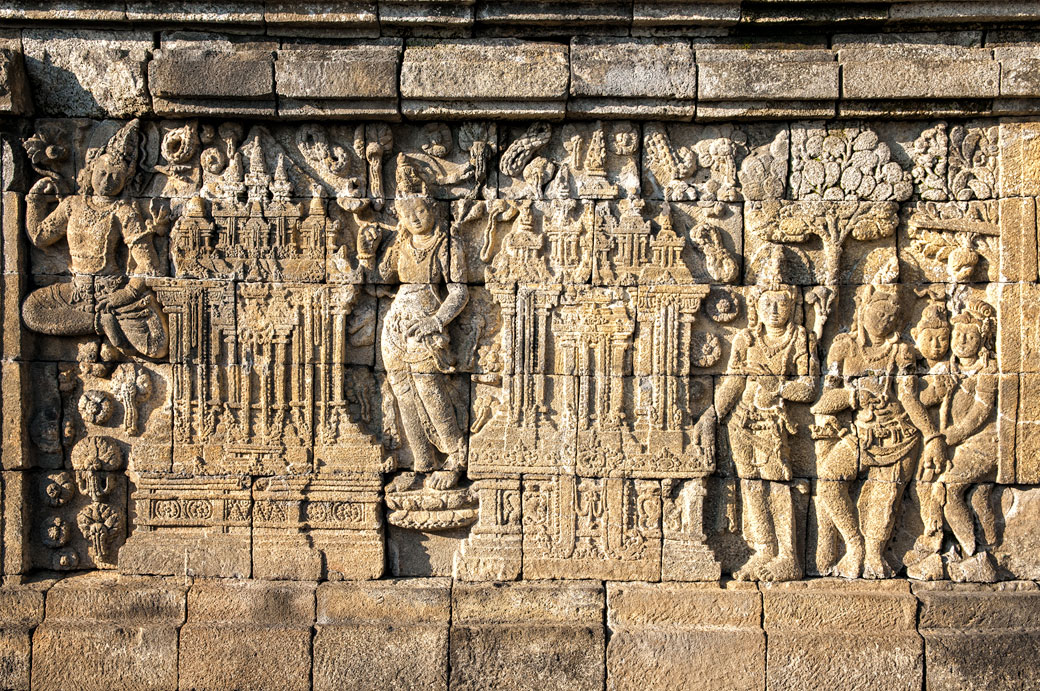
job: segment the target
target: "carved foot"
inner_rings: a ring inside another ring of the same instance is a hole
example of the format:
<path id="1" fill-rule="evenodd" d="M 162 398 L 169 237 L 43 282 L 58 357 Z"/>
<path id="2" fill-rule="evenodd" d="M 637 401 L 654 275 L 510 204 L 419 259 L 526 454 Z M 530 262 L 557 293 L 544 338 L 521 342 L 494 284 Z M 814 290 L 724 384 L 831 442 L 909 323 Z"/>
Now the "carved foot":
<path id="1" fill-rule="evenodd" d="M 891 578 L 894 574 L 893 569 L 879 552 L 878 554 L 869 554 L 865 560 L 863 570 L 862 577 L 868 579 L 884 579 Z"/>
<path id="2" fill-rule="evenodd" d="M 446 490 L 456 486 L 461 478 L 462 470 L 440 470 L 432 473 L 428 476 L 425 482 L 426 488 L 437 490 Z"/>
<path id="3" fill-rule="evenodd" d="M 748 562 L 733 574 L 734 579 L 740 581 L 752 581 L 765 580 L 763 572 L 765 565 L 774 557 L 770 554 L 766 553 L 756 553 L 750 558 Z"/>
<path id="4" fill-rule="evenodd" d="M 864 568 L 864 560 L 862 547 L 848 547 L 846 553 L 838 563 L 834 569 L 834 575 L 847 579 L 855 579 L 860 578 Z"/>
<path id="5" fill-rule="evenodd" d="M 933 553 L 922 557 L 907 567 L 907 576 L 912 579 L 916 580 L 931 581 L 943 579 L 943 564 L 941 556 Z"/>
<path id="6" fill-rule="evenodd" d="M 802 573 L 797 561 L 791 557 L 776 557 L 761 568 L 761 580 L 778 582 L 795 580 L 801 577 Z"/>

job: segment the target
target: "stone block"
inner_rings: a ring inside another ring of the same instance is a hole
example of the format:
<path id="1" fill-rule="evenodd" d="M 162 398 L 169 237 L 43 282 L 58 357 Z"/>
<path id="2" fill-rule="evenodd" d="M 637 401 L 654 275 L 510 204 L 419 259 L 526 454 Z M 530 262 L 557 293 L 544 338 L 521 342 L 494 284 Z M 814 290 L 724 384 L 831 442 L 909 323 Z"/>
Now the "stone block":
<path id="1" fill-rule="evenodd" d="M 126 3 L 118 0 L 61 0 L 61 2 L 42 3 L 31 0 L 11 0 L 0 6 L 0 19 L 23 21 L 70 21 L 115 22 L 126 20 Z"/>
<path id="2" fill-rule="evenodd" d="M 837 99 L 839 94 L 838 79 L 839 66 L 830 51 L 822 50 L 709 49 L 695 51 L 699 70 L 698 99 L 702 101 L 829 101 Z"/>
<path id="3" fill-rule="evenodd" d="M 928 688 L 936 690 L 957 689 L 1035 688 L 1040 682 L 1040 667 L 1035 663 L 1040 650 L 1040 592 L 1035 583 L 1010 582 L 990 586 L 941 583 L 917 585 L 914 590 L 920 601 L 919 629 L 924 641 Z"/>
<path id="4" fill-rule="evenodd" d="M 268 0 L 264 7 L 264 20 L 266 25 L 280 34 L 311 37 L 316 35 L 327 36 L 379 36 L 379 19 L 376 0 Z"/>
<path id="5" fill-rule="evenodd" d="M 44 589 L 32 586 L 5 586 L 0 589 L 0 687 L 14 691 L 29 690 L 30 684 L 32 638 L 33 632 L 44 618 Z"/>
<path id="6" fill-rule="evenodd" d="M 604 39 L 574 39 L 570 49 L 570 99 L 567 112 L 600 117 L 622 117 L 633 116 L 672 119 L 690 119 L 694 115 L 696 94 L 696 67 L 690 45 L 684 41 Z"/>
<path id="7" fill-rule="evenodd" d="M 917 602 L 905 581 L 866 582 L 821 579 L 801 582 L 762 584 L 763 624 L 768 640 L 766 689 L 839 688 L 862 689 L 885 688 L 920 689 L 924 672 L 922 642 L 916 631 Z"/>
<path id="8" fill-rule="evenodd" d="M 1019 403 L 1015 439 L 1016 460 L 1015 458 L 1016 481 L 1021 484 L 1033 484 L 1040 483 L 1040 374 L 1033 372 L 1023 372 L 1019 377 Z M 1023 333 L 1036 337 L 1037 325 L 1023 322 Z M 1034 299 L 1038 291 L 1029 290 Z"/>
<path id="9" fill-rule="evenodd" d="M 604 680 L 603 652 L 605 635 L 603 624 L 604 593 L 600 583 L 586 581 L 548 582 L 466 584 L 456 583 L 452 591 L 452 627 L 450 637 L 450 688 L 455 689 L 602 689 Z"/>
<path id="10" fill-rule="evenodd" d="M 666 0 L 652 0 L 648 2 L 635 2 L 632 8 L 632 35 L 649 34 L 695 34 L 704 27 L 724 27 L 737 24 L 741 17 L 740 1 L 736 0 L 710 0 L 702 2 L 678 2 Z"/>
<path id="11" fill-rule="evenodd" d="M 274 68 L 279 100 L 278 113 L 284 117 L 307 117 L 348 116 L 363 118 L 398 119 L 397 98 L 397 72 L 402 50 L 399 43 L 388 43 L 380 45 L 362 45 L 323 50 L 280 50 Z"/>
<path id="12" fill-rule="evenodd" d="M 262 24 L 264 17 L 264 3 L 260 0 L 176 0 L 172 2 L 161 0 L 140 0 L 127 4 L 127 20 L 138 22 L 175 22 L 179 24 L 203 24 L 220 25 L 222 29 L 228 25 L 252 25 L 254 31 Z"/>
<path id="13" fill-rule="evenodd" d="M 32 564 L 32 556 L 29 550 L 30 510 L 30 501 L 29 490 L 32 481 L 28 473 L 21 471 L 5 471 L 0 474 L 0 520 L 1 537 L 0 544 L 0 558 L 2 558 L 2 575 L 7 576 L 25 574 Z"/>
<path id="14" fill-rule="evenodd" d="M 149 84 L 156 114 L 167 115 L 208 114 L 260 116 L 275 114 L 273 53 L 263 49 L 213 50 L 202 48 L 188 48 L 172 49 L 165 48 L 156 52 L 148 67 Z"/>
<path id="15" fill-rule="evenodd" d="M 1038 268 L 1038 229 L 1036 219 L 1035 199 L 1027 197 L 1000 199 L 1000 280 L 1009 282 L 1036 281 Z"/>
<path id="16" fill-rule="evenodd" d="M 1000 63 L 992 59 L 990 51 L 978 49 L 962 49 L 948 53 L 911 46 L 877 46 L 866 48 L 852 48 L 839 51 L 842 68 L 842 98 L 856 100 L 881 99 L 980 99 L 993 98 L 999 95 Z"/>
<path id="17" fill-rule="evenodd" d="M 1035 47 L 999 47 L 994 50 L 994 57 L 1001 64 L 1000 83 L 1000 96 L 1005 97 L 1034 98 L 1040 96 L 1040 78 L 1037 73 L 1040 63 L 1040 51 Z"/>
<path id="18" fill-rule="evenodd" d="M 724 586 L 714 583 L 681 584 L 607 583 L 607 622 L 610 632 L 606 655 L 607 688 L 614 691 L 667 687 L 671 686 L 737 690 L 762 687 L 765 676 L 766 640 L 760 626 L 762 608 L 760 594 L 754 584 L 731 582 Z"/>
<path id="19" fill-rule="evenodd" d="M 151 108 L 146 86 L 145 67 L 152 44 L 151 34 L 140 32 L 39 30 L 25 30 L 22 40 L 26 67 L 31 85 L 37 113 L 43 115 L 101 118 L 107 117 L 126 118 L 147 114 Z"/>
<path id="20" fill-rule="evenodd" d="M 37 629 L 33 637 L 32 683 L 33 689 L 68 689 L 70 680 L 76 680 L 76 689 L 172 689 L 177 685 L 178 629 L 184 621 L 186 588 L 174 581 L 157 578 L 121 578 L 113 574 L 96 572 L 60 580 L 47 594 L 47 617 Z"/>
<path id="21" fill-rule="evenodd" d="M 383 35 L 455 36 L 470 35 L 474 22 L 475 1 L 471 0 L 379 0 L 379 20 L 380 30 Z"/>
<path id="22" fill-rule="evenodd" d="M 1001 119 L 999 128 L 1000 156 L 998 194 L 1003 197 L 1023 197 L 1040 195 L 1040 125 L 1035 120 L 1017 119 Z"/>
<path id="23" fill-rule="evenodd" d="M 446 579 L 409 579 L 399 581 L 332 583 L 321 584 L 317 590 L 317 620 L 313 646 L 315 691 L 332 691 L 345 688 L 364 689 L 404 688 L 425 689 L 448 688 L 448 640 L 451 583 Z"/>
<path id="24" fill-rule="evenodd" d="M 564 116 L 569 77 L 568 48 L 561 44 L 507 40 L 464 40 L 412 45 L 405 49 L 400 78 L 403 114 L 418 119 L 457 118 L 481 118 L 558 119 Z"/>
<path id="25" fill-rule="evenodd" d="M 0 113 L 15 115 L 29 115 L 32 111 L 32 101 L 22 54 L 20 50 L 5 47 L 0 49 Z"/>
<path id="26" fill-rule="evenodd" d="M 996 509 L 1000 526 L 999 543 L 989 550 L 995 560 L 1001 578 L 1040 580 L 1040 535 L 1035 527 L 1040 523 L 1040 487 L 996 487 L 991 506 Z"/>
<path id="27" fill-rule="evenodd" d="M 200 581 L 194 584 L 188 595 L 187 622 L 181 630 L 179 678 L 180 687 L 191 689 L 215 689 L 238 688 L 282 690 L 310 690 L 311 666 L 311 631 L 315 610 L 315 584 L 261 581 Z"/>

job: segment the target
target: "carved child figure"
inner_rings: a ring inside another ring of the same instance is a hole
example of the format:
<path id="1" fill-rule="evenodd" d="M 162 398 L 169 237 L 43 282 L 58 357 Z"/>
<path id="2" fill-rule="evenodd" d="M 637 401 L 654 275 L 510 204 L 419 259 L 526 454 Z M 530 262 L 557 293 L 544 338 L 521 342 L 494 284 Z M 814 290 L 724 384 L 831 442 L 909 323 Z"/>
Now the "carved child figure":
<path id="1" fill-rule="evenodd" d="M 919 353 L 924 359 L 925 374 L 918 378 L 919 397 L 923 405 L 929 408 L 946 405 L 954 384 L 950 371 L 950 365 L 948 357 L 951 333 L 947 310 L 941 302 L 934 300 L 926 304 L 918 324 L 910 330 Z M 944 494 L 943 487 L 937 482 L 939 469 L 920 464 L 917 475 L 917 488 L 923 532 L 915 543 L 913 550 L 904 557 L 908 576 L 920 579 L 940 578 L 942 573 L 941 560 L 938 556 L 942 540 L 942 506 Z"/>
<path id="2" fill-rule="evenodd" d="M 891 282 L 897 272 L 894 258 L 869 285 L 860 286 L 856 292 L 852 331 L 836 336 L 829 351 L 829 376 L 822 396 L 813 409 L 815 415 L 833 415 L 844 410 L 853 410 L 860 465 L 869 468 L 860 499 L 860 526 L 864 539 L 862 576 L 868 578 L 888 578 L 894 571 L 883 556 L 891 537 L 906 484 L 913 476 L 922 431 L 926 437 L 922 462 L 927 465 L 945 457 L 945 443 L 916 394 L 913 380 L 915 356 L 912 346 L 902 338 L 900 331 L 901 295 L 898 285 Z M 832 512 L 853 510 L 850 503 L 843 507 L 827 507 Z M 846 554 L 851 558 L 858 558 L 855 542 Z M 841 575 L 858 577 L 853 568 Z"/>
<path id="3" fill-rule="evenodd" d="M 157 275 L 159 263 L 151 236 L 151 229 L 144 224 L 132 200 L 122 196 L 136 166 L 139 121 L 134 120 L 123 127 L 102 149 L 92 152 L 79 177 L 79 194 L 63 198 L 52 212 L 45 211 L 53 199 L 52 195 L 32 192 L 27 196 L 27 231 L 33 244 L 41 248 L 49 247 L 64 238 L 68 243 L 72 281 L 54 284 L 34 291 L 25 300 L 22 311 L 25 324 L 34 331 L 55 336 L 105 336 L 108 346 L 123 351 L 135 351 L 149 358 L 161 358 L 166 354 L 168 341 L 166 325 L 157 303 L 144 277 Z M 116 260 L 119 243 L 125 244 L 128 255 L 127 267 Z"/>
<path id="4" fill-rule="evenodd" d="M 425 186 L 402 156 L 398 162 L 397 238 L 386 249 L 377 269 L 382 279 L 400 283 L 384 321 L 381 347 L 388 380 L 396 402 L 400 427 L 413 454 L 415 473 L 426 475 L 425 484 L 429 489 L 444 490 L 456 486 L 465 470 L 466 440 L 458 424 L 447 377 L 455 369 L 446 327 L 462 311 L 468 300 L 468 290 L 464 281 L 464 259 L 462 246 L 437 219 L 434 204 L 426 194 Z M 374 257 L 381 233 L 375 225 L 367 225 L 358 234 L 359 256 Z M 439 463 L 437 451 L 447 457 Z"/>
<path id="5" fill-rule="evenodd" d="M 735 575 L 740 580 L 792 580 L 801 577 L 802 567 L 798 554 L 789 437 L 797 429 L 788 412 L 788 402 L 809 402 L 816 396 L 816 381 L 808 347 L 808 332 L 798 321 L 801 301 L 798 289 L 782 281 L 783 249 L 775 247 L 760 275 L 759 285 L 753 290 L 748 327 L 735 337 L 727 374 L 717 394 L 718 415 L 722 418 L 731 413 L 728 428 L 733 457 L 740 483 L 745 527 L 754 555 Z"/>
<path id="6" fill-rule="evenodd" d="M 983 300 L 971 300 L 962 311 L 951 320 L 953 327 L 950 369 L 955 385 L 945 397 L 940 407 L 940 429 L 951 452 L 949 462 L 940 475 L 941 486 L 945 488 L 944 519 L 960 548 L 962 560 L 966 562 L 975 555 L 979 545 L 976 540 L 975 522 L 977 518 L 985 546 L 996 543 L 996 516 L 989 501 L 997 473 L 997 437 L 996 402 L 999 374 L 994 351 L 996 316 L 994 308 Z M 995 580 L 996 575 L 991 564 L 984 557 L 972 580 Z M 967 494 L 973 484 L 977 486 L 969 506 Z M 955 580 L 966 580 L 952 568 L 950 575 Z"/>

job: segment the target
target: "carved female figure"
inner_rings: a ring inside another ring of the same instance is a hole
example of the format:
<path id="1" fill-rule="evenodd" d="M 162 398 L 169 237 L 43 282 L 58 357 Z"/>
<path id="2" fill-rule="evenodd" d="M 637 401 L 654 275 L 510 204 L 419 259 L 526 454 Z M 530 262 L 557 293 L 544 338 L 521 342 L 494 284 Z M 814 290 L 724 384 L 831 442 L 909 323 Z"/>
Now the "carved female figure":
<path id="1" fill-rule="evenodd" d="M 975 519 L 977 517 L 985 543 L 992 544 L 996 541 L 996 517 L 989 501 L 997 471 L 997 423 L 995 413 L 999 374 L 993 350 L 996 326 L 995 309 L 983 300 L 973 300 L 951 320 L 953 327 L 950 370 L 956 384 L 940 404 L 940 429 L 951 452 L 950 460 L 939 479 L 946 491 L 943 515 L 961 550 L 961 556 L 966 559 L 976 554 Z M 973 484 L 979 484 L 969 507 L 966 494 Z"/>
<path id="2" fill-rule="evenodd" d="M 890 578 L 894 571 L 882 556 L 893 530 L 903 492 L 914 471 L 921 434 L 925 434 L 924 464 L 934 463 L 945 455 L 944 440 L 930 420 L 916 394 L 913 380 L 915 356 L 912 346 L 900 334 L 901 296 L 898 285 L 890 283 L 897 273 L 894 258 L 869 285 L 860 286 L 856 292 L 852 332 L 836 336 L 829 351 L 829 373 L 821 399 L 813 408 L 814 414 L 833 415 L 844 410 L 854 410 L 854 423 L 858 446 L 859 465 L 869 468 L 860 499 L 860 527 L 864 538 L 862 576 L 868 578 Z M 832 514 L 852 512 L 851 502 L 836 506 L 828 506 L 829 498 L 821 498 L 824 510 Z M 858 565 L 846 562 L 842 575 L 857 578 Z M 859 544 L 846 545 L 849 561 L 858 560 Z"/>
<path id="3" fill-rule="evenodd" d="M 443 491 L 456 485 L 465 469 L 466 440 L 458 425 L 447 379 L 454 365 L 445 326 L 457 317 L 467 303 L 468 291 L 464 281 L 464 257 L 461 243 L 450 235 L 437 216 L 433 202 L 426 194 L 425 187 L 402 155 L 398 163 L 397 237 L 386 249 L 377 270 L 383 280 L 400 282 L 384 322 L 381 340 L 381 350 L 388 380 L 396 401 L 399 423 L 413 455 L 415 473 L 426 474 L 425 486 Z M 363 227 L 358 239 L 360 256 L 374 256 L 380 232 L 375 225 Z M 443 463 L 437 460 L 437 451 L 447 456 Z"/>
<path id="4" fill-rule="evenodd" d="M 63 336 L 104 335 L 111 346 L 121 350 L 133 350 L 153 359 L 164 356 L 167 350 L 167 331 L 161 312 L 143 277 L 157 274 L 159 266 L 149 227 L 144 224 L 133 202 L 121 195 L 133 174 L 137 157 L 138 124 L 136 120 L 127 124 L 99 151 L 89 158 L 79 177 L 80 194 L 64 197 L 49 214 L 45 211 L 52 198 L 49 194 L 31 192 L 27 197 L 27 229 L 31 241 L 40 248 L 49 247 L 64 238 L 68 243 L 72 281 L 50 285 L 32 292 L 23 305 L 23 318 L 28 328 L 41 333 Z M 116 256 L 120 242 L 127 246 L 128 266 L 120 266 Z"/>
<path id="5" fill-rule="evenodd" d="M 730 414 L 728 427 L 733 459 L 740 482 L 745 527 L 753 555 L 735 575 L 740 580 L 791 580 L 802 576 L 801 561 L 798 557 L 789 438 L 797 429 L 789 414 L 788 402 L 810 402 L 816 395 L 815 367 L 810 354 L 807 330 L 798 321 L 801 300 L 798 289 L 781 281 L 783 250 L 777 246 L 760 273 L 760 282 L 751 295 L 748 326 L 735 337 L 727 374 L 716 397 L 720 419 Z"/>

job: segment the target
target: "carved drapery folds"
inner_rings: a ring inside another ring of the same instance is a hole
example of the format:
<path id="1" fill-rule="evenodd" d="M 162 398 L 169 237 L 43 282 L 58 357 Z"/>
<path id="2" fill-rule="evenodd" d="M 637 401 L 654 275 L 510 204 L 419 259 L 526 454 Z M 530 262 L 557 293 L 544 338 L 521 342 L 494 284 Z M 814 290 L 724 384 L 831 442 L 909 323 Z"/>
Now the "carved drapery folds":
<path id="1" fill-rule="evenodd" d="M 31 275 L 20 305 L 38 381 L 26 406 L 36 490 L 34 566 L 51 569 L 117 568 L 127 572 L 294 578 L 378 578 L 387 559 L 397 575 L 407 546 L 430 540 L 427 573 L 471 579 L 558 578 L 709 580 L 728 572 L 747 580 L 787 580 L 814 575 L 991 581 L 1010 574 L 1001 534 L 1000 485 L 1036 481 L 1016 474 L 1014 440 L 1028 300 L 1006 260 L 1023 223 L 1034 223 L 1032 201 L 999 197 L 996 127 L 973 123 L 707 125 L 626 122 L 410 124 L 254 124 L 233 122 L 40 120 L 23 146 L 34 172 L 19 230 Z"/>

